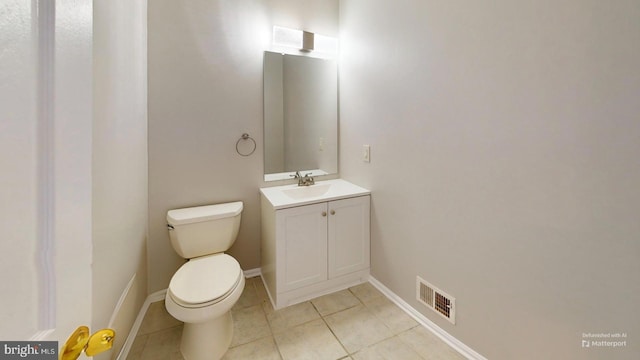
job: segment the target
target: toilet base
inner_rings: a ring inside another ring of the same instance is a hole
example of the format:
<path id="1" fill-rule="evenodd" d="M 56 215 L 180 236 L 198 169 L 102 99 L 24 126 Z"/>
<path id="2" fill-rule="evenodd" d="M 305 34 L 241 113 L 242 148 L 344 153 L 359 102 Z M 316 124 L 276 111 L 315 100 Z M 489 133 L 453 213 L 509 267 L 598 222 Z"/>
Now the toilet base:
<path id="1" fill-rule="evenodd" d="M 225 353 L 228 349 L 231 343 L 233 335 L 233 324 L 231 312 L 229 311 L 221 316 L 209 321 L 201 323 L 184 323 L 182 336 L 180 350 L 185 360 L 219 360 Z"/>

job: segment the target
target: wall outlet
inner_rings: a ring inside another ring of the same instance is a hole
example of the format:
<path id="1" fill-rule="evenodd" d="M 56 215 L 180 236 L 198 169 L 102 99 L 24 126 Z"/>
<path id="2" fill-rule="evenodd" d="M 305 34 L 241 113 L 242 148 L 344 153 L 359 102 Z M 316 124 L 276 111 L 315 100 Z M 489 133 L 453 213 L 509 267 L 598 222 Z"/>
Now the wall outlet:
<path id="1" fill-rule="evenodd" d="M 319 139 L 319 151 L 324 151 L 324 139 L 325 138 L 321 137 Z"/>
<path id="2" fill-rule="evenodd" d="M 369 163 L 370 161 L 370 145 L 363 145 L 363 161 Z"/>

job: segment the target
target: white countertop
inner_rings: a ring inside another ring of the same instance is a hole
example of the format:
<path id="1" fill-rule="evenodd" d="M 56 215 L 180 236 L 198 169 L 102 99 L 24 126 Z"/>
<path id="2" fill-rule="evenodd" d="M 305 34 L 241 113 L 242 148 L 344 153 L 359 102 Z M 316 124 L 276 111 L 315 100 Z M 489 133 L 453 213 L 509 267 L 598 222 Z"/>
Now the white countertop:
<path id="1" fill-rule="evenodd" d="M 334 200 L 359 196 L 368 195 L 371 191 L 341 179 L 332 179 L 334 180 L 318 181 L 314 185 L 306 186 L 299 186 L 295 184 L 280 186 L 260 188 L 260 192 L 267 199 L 274 209 L 280 209 Z M 295 196 L 287 195 L 293 193 L 298 194 Z"/>

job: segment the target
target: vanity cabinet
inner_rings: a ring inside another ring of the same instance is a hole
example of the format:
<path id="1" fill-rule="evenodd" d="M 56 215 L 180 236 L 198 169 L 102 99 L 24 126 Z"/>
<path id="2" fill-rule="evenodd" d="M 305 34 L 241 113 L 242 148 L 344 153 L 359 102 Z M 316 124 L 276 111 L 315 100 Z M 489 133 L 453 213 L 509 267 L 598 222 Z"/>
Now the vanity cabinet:
<path id="1" fill-rule="evenodd" d="M 268 200 L 262 197 L 262 276 L 274 307 L 280 308 L 352 286 L 367 281 L 369 276 L 370 256 L 370 195 L 354 197 L 280 209 L 273 209 Z"/>
<path id="2" fill-rule="evenodd" d="M 333 201 L 328 203 L 328 234 L 327 238 L 328 258 L 328 278 L 335 278 L 369 268 L 370 264 L 370 196 Z"/>
<path id="3" fill-rule="evenodd" d="M 276 268 L 276 275 L 279 285 L 278 292 L 285 292 L 327 280 L 328 259 L 327 236 L 328 232 L 327 225 L 327 203 L 316 204 L 297 207 L 276 211 L 276 257 L 278 261 Z"/>

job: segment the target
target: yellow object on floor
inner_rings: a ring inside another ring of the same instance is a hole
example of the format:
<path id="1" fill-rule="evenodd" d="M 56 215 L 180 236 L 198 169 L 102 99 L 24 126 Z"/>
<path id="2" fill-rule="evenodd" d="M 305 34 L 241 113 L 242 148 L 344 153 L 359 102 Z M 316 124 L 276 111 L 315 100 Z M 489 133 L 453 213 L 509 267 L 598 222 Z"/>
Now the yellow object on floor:
<path id="1" fill-rule="evenodd" d="M 73 332 L 65 343 L 60 353 L 60 360 L 76 360 L 84 350 L 87 356 L 91 357 L 108 350 L 112 348 L 115 337 L 115 331 L 112 329 L 103 329 L 96 332 L 90 336 L 89 328 L 86 326 L 80 326 Z"/>
<path id="2" fill-rule="evenodd" d="M 89 339 L 85 352 L 86 356 L 94 356 L 107 350 L 111 349 L 113 345 L 113 341 L 115 337 L 115 331 L 111 329 L 102 329 L 93 334 Z"/>
<path id="3" fill-rule="evenodd" d="M 72 333 L 65 343 L 60 353 L 60 360 L 73 360 L 77 359 L 85 348 L 89 340 L 90 335 L 88 326 L 80 326 Z"/>

